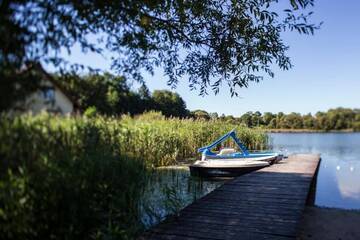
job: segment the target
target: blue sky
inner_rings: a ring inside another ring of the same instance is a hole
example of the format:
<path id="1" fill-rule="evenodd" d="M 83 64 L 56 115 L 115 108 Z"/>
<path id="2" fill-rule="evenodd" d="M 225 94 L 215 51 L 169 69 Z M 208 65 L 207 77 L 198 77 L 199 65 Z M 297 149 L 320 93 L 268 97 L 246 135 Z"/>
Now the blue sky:
<path id="1" fill-rule="evenodd" d="M 300 35 L 296 33 L 284 33 L 283 38 L 290 47 L 288 54 L 291 58 L 294 67 L 288 71 L 282 71 L 275 68 L 275 78 L 266 77 L 263 82 L 250 84 L 250 87 L 239 91 L 240 98 L 231 98 L 228 90 L 225 86 L 218 95 L 210 94 L 204 97 L 198 96 L 198 92 L 190 90 L 186 79 L 180 83 L 174 91 L 178 92 L 186 102 L 187 106 L 190 110 L 203 109 L 209 112 L 216 112 L 228 115 L 239 116 L 247 111 L 276 112 L 297 112 L 304 113 L 321 111 L 340 106 L 354 108 L 360 108 L 360 14 L 360 1 L 356 0 L 316 0 L 312 19 L 316 22 L 324 21 L 323 27 L 312 36 Z M 105 70 L 109 69 L 110 61 L 104 57 L 91 54 L 84 55 L 79 49 L 75 47 L 71 56 L 66 56 L 69 60 Z M 161 70 L 157 70 L 154 76 L 144 74 L 146 82 L 150 90 L 159 89 L 170 89 L 166 84 L 166 79 Z"/>

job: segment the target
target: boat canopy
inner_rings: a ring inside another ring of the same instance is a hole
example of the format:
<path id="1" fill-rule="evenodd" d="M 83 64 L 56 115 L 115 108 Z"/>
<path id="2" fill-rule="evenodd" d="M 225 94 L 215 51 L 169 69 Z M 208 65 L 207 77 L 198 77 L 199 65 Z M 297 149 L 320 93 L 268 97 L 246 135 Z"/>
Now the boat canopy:
<path id="1" fill-rule="evenodd" d="M 211 149 L 217 145 L 223 142 L 229 138 L 232 138 L 235 142 L 236 144 L 241 150 L 244 155 L 249 155 L 249 151 L 248 150 L 242 142 L 237 138 L 236 133 L 234 128 L 233 130 L 232 130 L 221 137 L 207 146 L 199 148 L 198 151 L 198 152 L 202 153 L 206 153 L 204 154 L 211 152 Z"/>

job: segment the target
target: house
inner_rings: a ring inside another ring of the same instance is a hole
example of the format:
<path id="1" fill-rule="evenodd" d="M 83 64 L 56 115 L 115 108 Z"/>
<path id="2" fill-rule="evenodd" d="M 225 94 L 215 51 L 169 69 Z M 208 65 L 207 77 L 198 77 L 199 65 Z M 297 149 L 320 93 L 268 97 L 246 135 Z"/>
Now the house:
<path id="1" fill-rule="evenodd" d="M 69 93 L 56 82 L 54 78 L 43 69 L 40 64 L 35 65 L 37 66 L 32 66 L 32 68 L 36 68 L 36 70 L 41 78 L 39 82 L 40 86 L 38 90 L 32 93 L 28 96 L 22 101 L 16 104 L 13 110 L 16 112 L 32 112 L 33 114 L 37 114 L 44 111 L 59 114 L 72 114 L 78 111 L 78 107 L 76 103 Z"/>

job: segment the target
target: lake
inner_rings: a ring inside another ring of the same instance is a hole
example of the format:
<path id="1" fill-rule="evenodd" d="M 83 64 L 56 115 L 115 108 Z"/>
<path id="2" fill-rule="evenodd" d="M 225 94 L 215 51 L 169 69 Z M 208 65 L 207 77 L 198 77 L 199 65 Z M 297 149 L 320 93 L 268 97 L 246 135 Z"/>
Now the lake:
<path id="1" fill-rule="evenodd" d="M 271 140 L 270 142 L 274 150 L 284 152 L 285 154 L 298 153 L 321 153 L 321 162 L 317 179 L 315 205 L 319 206 L 349 209 L 360 209 L 360 133 L 275 133 L 270 134 Z"/>
<path id="2" fill-rule="evenodd" d="M 360 133 L 270 133 L 270 145 L 275 151 L 279 151 L 287 155 L 295 153 L 320 153 L 322 158 L 317 178 L 315 205 L 326 207 L 332 207 L 348 209 L 360 209 Z M 224 180 L 205 180 L 191 177 L 187 168 L 181 169 L 164 169 L 155 171 L 145 191 L 144 204 L 147 208 L 143 210 L 142 218 L 145 226 L 149 227 L 164 219 L 166 215 L 175 213 L 182 208 L 220 186 L 223 184 Z"/>

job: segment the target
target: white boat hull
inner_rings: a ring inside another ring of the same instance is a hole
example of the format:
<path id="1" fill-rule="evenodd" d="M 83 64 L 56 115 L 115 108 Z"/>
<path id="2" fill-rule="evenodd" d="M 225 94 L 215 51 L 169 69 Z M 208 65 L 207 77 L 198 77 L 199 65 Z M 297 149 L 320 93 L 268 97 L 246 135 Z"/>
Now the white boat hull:
<path id="1" fill-rule="evenodd" d="M 260 161 L 252 159 L 237 159 L 225 160 L 212 159 L 204 161 L 197 161 L 190 166 L 191 175 L 207 177 L 229 177 L 242 175 L 262 168 L 271 165 L 266 161 Z"/>

